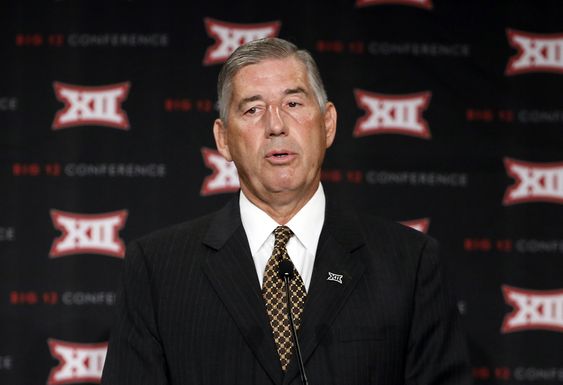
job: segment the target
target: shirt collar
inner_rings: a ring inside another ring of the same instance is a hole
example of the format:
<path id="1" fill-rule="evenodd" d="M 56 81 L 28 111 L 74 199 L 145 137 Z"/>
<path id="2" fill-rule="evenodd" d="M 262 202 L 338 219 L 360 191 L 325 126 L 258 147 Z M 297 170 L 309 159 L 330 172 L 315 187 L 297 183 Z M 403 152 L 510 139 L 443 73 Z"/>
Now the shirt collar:
<path id="1" fill-rule="evenodd" d="M 318 242 L 324 221 L 326 200 L 321 183 L 315 193 L 305 205 L 287 224 L 301 243 L 314 255 L 315 255 Z M 273 231 L 279 224 L 275 221 L 266 213 L 251 202 L 244 194 L 241 189 L 239 201 L 241 220 L 247 236 L 252 256 L 254 256 Z"/>

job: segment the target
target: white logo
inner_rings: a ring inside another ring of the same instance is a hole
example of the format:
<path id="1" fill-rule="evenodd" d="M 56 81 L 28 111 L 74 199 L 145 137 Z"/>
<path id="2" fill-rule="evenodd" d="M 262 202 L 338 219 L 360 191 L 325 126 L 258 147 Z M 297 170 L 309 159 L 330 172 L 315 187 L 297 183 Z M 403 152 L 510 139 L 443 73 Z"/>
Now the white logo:
<path id="1" fill-rule="evenodd" d="M 80 214 L 65 212 L 57 210 L 51 210 L 50 214 L 54 226 L 64 234 L 54 240 L 49 255 L 51 257 L 57 257 L 75 254 L 82 254 L 87 253 L 107 255 L 122 258 L 124 255 L 125 247 L 123 241 L 118 237 L 119 230 L 123 228 L 127 215 L 127 210 L 123 210 L 100 214 Z"/>
<path id="2" fill-rule="evenodd" d="M 213 173 L 205 178 L 201 190 L 200 194 L 204 196 L 222 193 L 235 192 L 239 190 L 240 186 L 237 170 L 235 164 L 226 160 L 218 151 L 203 147 L 201 150 L 205 165 L 213 170 Z"/>
<path id="3" fill-rule="evenodd" d="M 503 293 L 506 303 L 513 307 L 514 311 L 506 316 L 501 329 L 503 333 L 525 330 L 541 329 L 554 331 L 563 332 L 563 290 L 542 291 L 526 290 L 503 285 L 502 287 Z"/>
<path id="4" fill-rule="evenodd" d="M 369 135 L 391 133 L 407 135 L 419 137 L 427 139 L 431 137 L 427 122 L 422 118 L 422 113 L 428 106 L 431 95 L 431 92 L 422 92 L 413 94 L 399 95 L 391 95 L 375 93 L 359 90 L 355 90 L 355 95 L 358 106 L 366 111 L 366 114 L 357 121 L 353 135 L 357 137 Z"/>
<path id="5" fill-rule="evenodd" d="M 121 107 L 121 103 L 127 98 L 130 85 L 128 82 L 124 83 L 95 87 L 78 86 L 65 84 L 58 82 L 54 82 L 55 93 L 58 100 L 65 103 L 65 107 L 57 112 L 52 127 L 54 129 L 59 129 L 76 126 L 89 125 L 97 125 L 111 127 L 125 130 L 129 129 L 129 124 L 127 116 Z"/>
<path id="6" fill-rule="evenodd" d="M 418 219 L 405 221 L 400 222 L 400 223 L 423 233 L 427 233 L 429 226 L 430 222 L 429 218 L 420 218 L 422 219 Z"/>
<path id="7" fill-rule="evenodd" d="M 509 42 L 518 52 L 510 58 L 505 73 L 507 75 L 512 75 L 530 72 L 548 72 L 563 73 L 563 34 L 537 34 L 524 32 L 508 29 L 507 34 Z"/>
<path id="8" fill-rule="evenodd" d="M 342 281 L 343 275 L 337 274 L 330 272 L 328 272 L 328 276 L 327 281 L 332 281 L 337 282 L 341 284 L 343 283 Z"/>
<path id="9" fill-rule="evenodd" d="M 503 205 L 509 205 L 527 202 L 547 202 L 563 204 L 563 162 L 555 163 L 534 163 L 505 158 L 504 163 L 508 175 L 516 180 L 516 183 L 510 186 L 506 191 L 503 201 Z"/>
<path id="10" fill-rule="evenodd" d="M 205 17 L 204 21 L 207 33 L 211 37 L 215 39 L 215 44 L 207 49 L 203 62 L 204 65 L 210 65 L 224 62 L 231 54 L 239 46 L 254 40 L 270 37 L 277 37 L 282 22 L 277 21 L 253 24 L 238 24 L 220 21 Z"/>
<path id="11" fill-rule="evenodd" d="M 88 382 L 100 383 L 108 345 L 107 343 L 87 344 L 73 343 L 52 339 L 48 339 L 48 345 L 52 356 L 60 361 L 59 365 L 51 370 L 48 380 L 47 385 L 53 385 Z"/>
<path id="12" fill-rule="evenodd" d="M 391 4 L 413 6 L 428 9 L 432 9 L 433 5 L 431 0 L 356 0 L 356 6 L 358 7 L 371 6 Z"/>

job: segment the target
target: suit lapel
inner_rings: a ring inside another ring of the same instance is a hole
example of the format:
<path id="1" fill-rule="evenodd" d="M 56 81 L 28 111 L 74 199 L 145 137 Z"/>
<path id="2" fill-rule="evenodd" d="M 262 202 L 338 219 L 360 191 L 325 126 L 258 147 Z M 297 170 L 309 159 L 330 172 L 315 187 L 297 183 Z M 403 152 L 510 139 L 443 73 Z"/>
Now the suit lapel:
<path id="1" fill-rule="evenodd" d="M 218 295 L 230 313 L 247 343 L 254 353 L 257 360 L 275 384 L 280 384 L 282 380 L 282 373 L 263 301 L 255 268 L 249 248 L 245 232 L 240 220 L 240 214 L 237 199 L 233 199 L 224 209 L 218 212 L 207 233 L 203 242 L 216 251 L 211 253 L 204 266 L 204 271 Z"/>
<path id="2" fill-rule="evenodd" d="M 305 363 L 314 351 L 358 282 L 363 273 L 365 266 L 363 262 L 354 252 L 362 247 L 364 243 L 355 219 L 333 207 L 326 207 L 325 222 L 318 245 L 312 277 L 299 334 L 299 338 L 303 359 Z M 288 385 L 298 373 L 298 368 L 296 360 L 292 358 L 283 383 Z M 332 280 L 328 280 L 330 272 L 332 275 Z M 342 283 L 337 282 L 341 279 Z"/>

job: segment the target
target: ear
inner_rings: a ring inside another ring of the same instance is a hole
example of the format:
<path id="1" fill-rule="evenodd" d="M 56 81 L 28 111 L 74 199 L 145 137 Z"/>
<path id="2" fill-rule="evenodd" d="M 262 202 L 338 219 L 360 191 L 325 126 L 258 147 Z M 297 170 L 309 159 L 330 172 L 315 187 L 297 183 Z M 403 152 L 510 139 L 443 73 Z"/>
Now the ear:
<path id="1" fill-rule="evenodd" d="M 228 161 L 232 161 L 232 160 L 228 145 L 227 127 L 226 127 L 221 119 L 216 119 L 214 122 L 213 129 L 216 146 L 220 154 Z"/>
<path id="2" fill-rule="evenodd" d="M 335 106 L 332 102 L 327 102 L 325 106 L 324 116 L 324 120 L 326 140 L 326 148 L 330 147 L 334 140 L 336 132 L 337 120 L 337 114 Z"/>

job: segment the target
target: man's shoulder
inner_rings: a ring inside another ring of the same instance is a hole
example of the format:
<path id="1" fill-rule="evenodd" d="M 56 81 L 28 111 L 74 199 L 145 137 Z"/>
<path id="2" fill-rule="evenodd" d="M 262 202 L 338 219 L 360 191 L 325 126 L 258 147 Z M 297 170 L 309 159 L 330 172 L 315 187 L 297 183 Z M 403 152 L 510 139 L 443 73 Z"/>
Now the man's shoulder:
<path id="1" fill-rule="evenodd" d="M 393 234 L 398 237 L 411 239 L 420 241 L 424 241 L 431 237 L 424 233 L 400 222 L 394 221 L 383 217 L 368 213 L 358 213 L 359 221 L 371 232 L 375 232 L 392 235 Z"/>
<path id="2" fill-rule="evenodd" d="M 439 244 L 434 238 L 420 231 L 403 224 L 371 213 L 353 211 L 349 213 L 357 225 L 353 226 L 359 234 L 356 235 L 364 246 L 363 253 L 367 265 L 381 270 L 381 263 L 391 270 L 395 269 L 412 273 L 413 278 L 423 256 L 428 256 L 435 262 L 439 256 Z"/>
<path id="3" fill-rule="evenodd" d="M 376 245 L 387 250 L 391 249 L 397 251 L 419 251 L 428 245 L 437 245 L 437 241 L 430 236 L 405 224 L 385 218 L 381 216 L 365 210 L 351 209 L 349 208 L 345 210 L 339 210 L 337 215 L 341 216 L 351 229 L 358 232 L 356 236 L 362 238 L 364 242 L 370 245 Z"/>
<path id="4" fill-rule="evenodd" d="M 215 213 L 209 213 L 209 214 L 195 218 L 190 219 L 182 222 L 168 225 L 151 231 L 135 239 L 135 241 L 143 244 L 157 242 L 166 241 L 171 238 L 174 238 L 179 236 L 183 237 L 187 235 L 194 235 L 203 230 L 207 229 Z"/>
<path id="5" fill-rule="evenodd" d="M 218 210 L 207 214 L 178 223 L 159 228 L 154 230 L 134 239 L 131 243 L 137 244 L 143 249 L 147 250 L 154 249 L 168 249 L 176 247 L 185 247 L 187 243 L 191 243 L 202 242 L 208 232 L 210 226 L 221 210 Z"/>
<path id="6" fill-rule="evenodd" d="M 378 234 L 384 236 L 388 236 L 405 238 L 422 241 L 423 242 L 430 237 L 424 233 L 400 222 L 394 221 L 366 210 L 360 210 L 356 208 L 337 208 L 337 213 L 348 221 L 354 222 L 365 235 Z"/>

